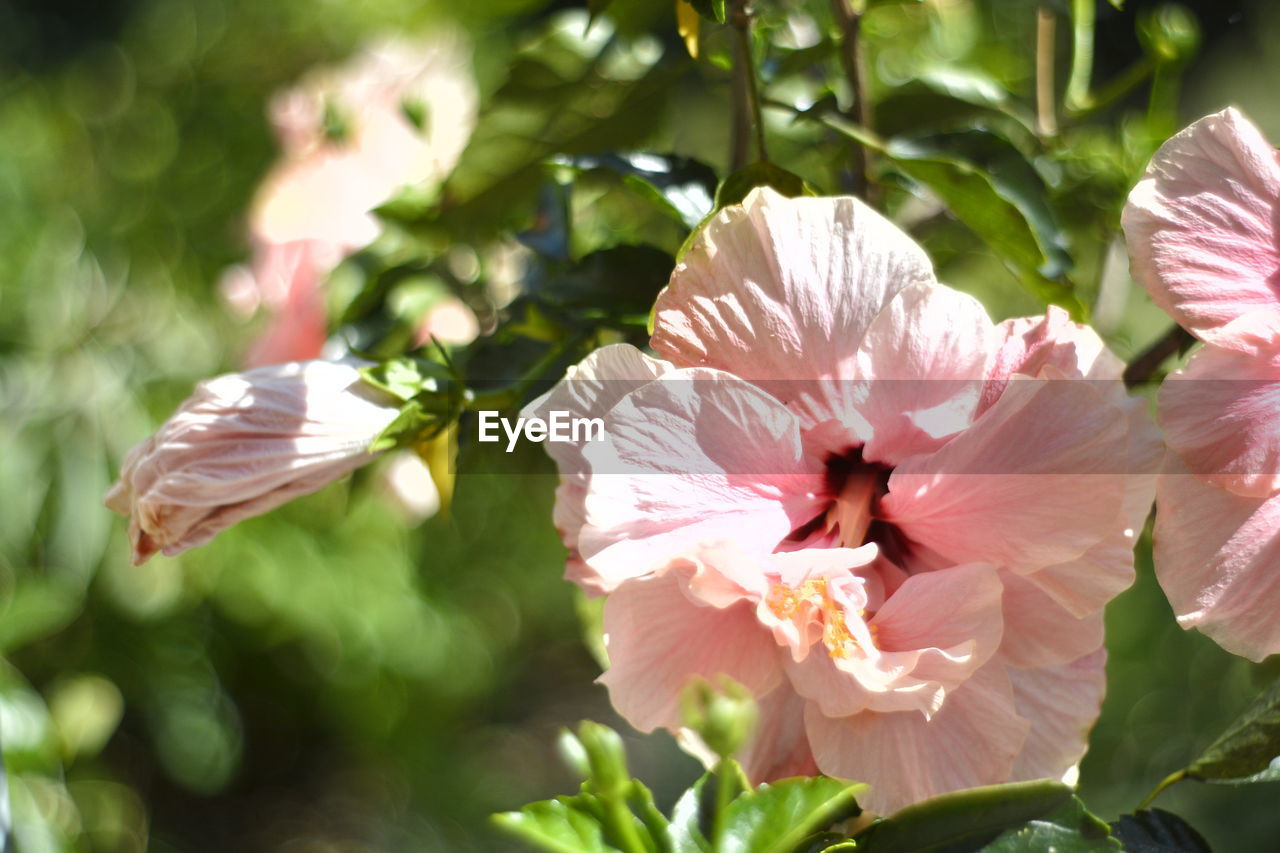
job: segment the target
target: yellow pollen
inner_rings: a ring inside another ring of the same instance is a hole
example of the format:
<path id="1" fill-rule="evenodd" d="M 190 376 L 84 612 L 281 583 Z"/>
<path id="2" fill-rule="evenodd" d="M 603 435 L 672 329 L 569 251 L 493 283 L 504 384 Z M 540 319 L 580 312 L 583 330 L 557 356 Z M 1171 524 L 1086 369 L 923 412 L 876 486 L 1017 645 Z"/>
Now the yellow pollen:
<path id="1" fill-rule="evenodd" d="M 766 601 L 774 615 L 781 619 L 791 618 L 798 612 L 802 603 L 809 603 L 823 610 L 828 599 L 825 578 L 804 581 L 797 589 L 781 582 L 773 582 Z"/>
<path id="2" fill-rule="evenodd" d="M 863 648 L 849 630 L 843 610 L 828 592 L 826 578 L 806 580 L 798 587 L 793 587 L 781 582 L 773 583 L 766 599 L 766 604 L 778 619 L 791 619 L 799 615 L 803 605 L 808 604 L 821 615 L 823 627 L 822 640 L 832 658 L 846 659 Z M 860 610 L 859 617 L 865 617 L 865 610 Z M 871 631 L 874 637 L 876 630 L 873 625 Z"/>

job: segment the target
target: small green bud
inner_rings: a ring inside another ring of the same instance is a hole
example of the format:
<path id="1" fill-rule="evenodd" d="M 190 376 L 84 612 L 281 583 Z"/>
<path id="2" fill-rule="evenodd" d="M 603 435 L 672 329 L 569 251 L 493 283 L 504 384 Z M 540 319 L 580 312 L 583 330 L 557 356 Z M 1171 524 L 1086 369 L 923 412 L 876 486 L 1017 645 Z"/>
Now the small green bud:
<path id="1" fill-rule="evenodd" d="M 722 758 L 730 758 L 742 747 L 754 728 L 757 717 L 757 709 L 754 697 L 745 687 L 723 674 L 715 687 L 705 679 L 698 678 L 688 684 L 681 695 L 681 708 L 685 726 L 698 734 L 710 750 Z"/>
<path id="2" fill-rule="evenodd" d="M 557 749 L 566 765 L 584 780 L 590 777 L 591 769 L 588 754 L 582 742 L 568 728 L 562 728 L 557 739 Z"/>
<path id="3" fill-rule="evenodd" d="M 622 740 L 614 730 L 606 726 L 585 720 L 578 729 L 578 740 L 585 751 L 590 771 L 590 782 L 597 793 L 606 796 L 621 793 L 631 781 Z"/>
<path id="4" fill-rule="evenodd" d="M 1171 65 L 1184 63 L 1190 60 L 1198 50 L 1201 39 L 1199 24 L 1194 14 L 1183 5 L 1170 4 L 1139 14 L 1137 26 L 1137 36 L 1145 53 L 1161 65 Z"/>

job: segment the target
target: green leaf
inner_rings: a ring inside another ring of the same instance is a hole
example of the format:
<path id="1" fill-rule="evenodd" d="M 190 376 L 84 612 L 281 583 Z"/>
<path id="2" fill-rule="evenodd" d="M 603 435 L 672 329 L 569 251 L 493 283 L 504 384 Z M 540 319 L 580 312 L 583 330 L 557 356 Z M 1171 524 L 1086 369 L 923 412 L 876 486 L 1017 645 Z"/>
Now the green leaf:
<path id="1" fill-rule="evenodd" d="M 689 4 L 705 18 L 718 23 L 724 23 L 726 20 L 726 4 L 725 0 L 688 0 Z"/>
<path id="2" fill-rule="evenodd" d="M 558 155 L 593 154 L 602 151 L 641 147 L 660 125 L 673 82 L 688 66 L 688 58 L 668 62 L 651 50 L 651 43 L 619 39 L 611 21 L 600 19 L 584 37 L 581 13 L 554 16 L 544 36 L 521 50 L 511 63 L 507 80 L 491 97 L 458 164 L 445 187 L 440 205 L 417 226 L 470 240 L 528 226 L 537 194 L 545 179 L 548 159 Z"/>
<path id="3" fill-rule="evenodd" d="M 493 820 L 499 828 L 535 847 L 553 853 L 619 853 L 618 849 L 607 844 L 604 839 L 603 829 L 589 806 L 590 794 L 532 803 L 517 812 L 510 812 L 494 815 Z"/>
<path id="4" fill-rule="evenodd" d="M 889 90 L 875 105 L 876 129 L 885 137 L 926 128 L 953 127 L 963 122 L 984 119 L 1000 119 L 1014 122 L 1029 133 L 1033 132 L 1034 117 L 1013 99 L 999 82 L 979 69 L 939 65 L 922 70 L 912 79 Z"/>
<path id="5" fill-rule="evenodd" d="M 459 394 L 452 392 L 433 393 L 425 392 L 404 403 L 397 415 L 370 444 L 370 453 L 376 453 L 399 447 L 411 447 L 439 435 L 452 421 L 461 402 Z"/>
<path id="6" fill-rule="evenodd" d="M 771 784 L 761 785 L 753 791 L 742 794 L 730 804 L 725 817 L 724 832 L 717 850 L 721 853 L 792 853 L 811 835 L 829 827 L 834 823 L 861 814 L 854 798 L 867 786 L 825 777 L 787 779 Z"/>
<path id="7" fill-rule="evenodd" d="M 1006 830 L 992 842 L 980 848 L 981 853 L 1044 853 L 1049 850 L 1055 853 L 1102 853 L 1106 851 L 1117 851 L 1121 849 L 1114 839 L 1086 837 L 1076 830 L 1050 822 L 1036 820 L 1015 829 Z"/>
<path id="8" fill-rule="evenodd" d="M 563 272 L 549 275 L 547 280 L 536 285 L 537 295 L 548 304 L 596 319 L 625 319 L 631 315 L 644 316 L 650 309 L 658 293 L 667 283 L 675 264 L 675 259 L 665 252 L 652 246 L 636 245 L 621 245 L 589 254 Z"/>
<path id="9" fill-rule="evenodd" d="M 638 780 L 632 780 L 626 796 L 626 801 L 632 813 L 637 816 L 646 829 L 649 838 L 654 841 L 654 848 L 665 853 L 674 853 L 670 837 L 670 822 L 656 806 L 651 791 Z"/>
<path id="10" fill-rule="evenodd" d="M 985 169 L 965 158 L 951 154 L 941 138 L 918 140 L 893 139 L 885 148 L 885 155 L 906 175 L 929 188 L 952 213 L 1003 259 L 1029 290 L 1040 299 L 1066 308 L 1078 319 L 1083 319 L 1084 309 L 1066 275 L 1071 261 L 1064 248 L 1065 240 L 1046 203 L 1047 192 L 1032 167 L 1006 142 L 1004 154 Z M 994 148 L 998 144 L 990 134 L 983 134 Z"/>
<path id="11" fill-rule="evenodd" d="M 604 170 L 620 175 L 628 186 L 652 200 L 689 228 L 695 228 L 712 210 L 717 180 L 715 172 L 709 165 L 690 158 L 644 152 L 622 152 L 600 155 L 556 158 L 555 162 L 581 171 Z"/>
<path id="12" fill-rule="evenodd" d="M 84 601 L 84 589 L 80 583 L 24 573 L 19 575 L 14 587 L 8 593 L 0 610 L 0 653 L 8 653 L 33 641 L 56 632 L 72 621 L 79 613 Z"/>
<path id="13" fill-rule="evenodd" d="M 1055 280 L 1064 280 L 1072 266 L 1072 259 L 1068 251 L 1068 239 L 1048 202 L 1050 189 L 1046 181 L 1017 146 L 1004 134 L 984 124 L 976 124 L 966 129 L 911 139 L 909 143 L 895 139 L 890 148 L 909 144 L 913 151 L 931 156 L 950 156 L 974 164 L 985 174 L 1001 197 L 1013 204 L 1025 219 L 1045 260 L 1038 272 Z"/>
<path id="14" fill-rule="evenodd" d="M 858 836 L 859 850 L 869 853 L 930 853 L 978 849 L 978 845 L 992 841 L 1004 830 L 1017 828 L 1030 821 L 1059 815 L 1057 822 L 1088 813 L 1078 806 L 1071 788 L 1057 782 L 1042 780 L 971 789 L 938 796 L 910 806 L 870 826 Z M 1105 825 L 1091 820 L 1085 827 L 1093 834 L 1105 835 Z"/>
<path id="15" fill-rule="evenodd" d="M 751 164 L 728 175 L 717 189 L 715 201 L 716 209 L 741 202 L 756 187 L 768 186 L 787 197 L 796 197 L 815 194 L 802 178 L 772 163 L 763 161 Z"/>
<path id="16" fill-rule="evenodd" d="M 706 793 L 717 783 L 717 777 L 709 772 L 698 779 L 678 800 L 673 808 L 669 832 L 675 853 L 708 853 L 711 848 L 707 836 L 711 831 L 714 798 L 707 800 Z"/>
<path id="17" fill-rule="evenodd" d="M 829 115 L 821 118 L 822 123 L 877 151 L 909 178 L 930 189 L 949 210 L 999 256 L 1030 292 L 1044 301 L 1064 307 L 1079 321 L 1088 313 L 1064 273 L 1066 262 L 1060 236 L 1041 198 L 1034 190 L 1034 169 L 1007 164 L 992 175 L 974 163 L 943 150 L 927 140 L 894 139 L 886 143 L 867 130 Z M 1010 157 L 1016 150 L 1009 144 L 1004 153 Z"/>
<path id="18" fill-rule="evenodd" d="M 1178 816 L 1160 809 L 1151 809 L 1123 816 L 1111 826 L 1114 836 L 1121 842 L 1126 853 L 1211 853 L 1209 845 L 1197 831 Z"/>
<path id="19" fill-rule="evenodd" d="M 1280 781 L 1280 679 L 1266 690 L 1194 761 L 1186 768 L 1185 775 L 1203 781 L 1224 784 L 1241 784 L 1265 781 Z"/>
<path id="20" fill-rule="evenodd" d="M 366 382 L 406 402 L 424 391 L 436 392 L 445 390 L 452 378 L 446 366 L 415 355 L 390 359 L 375 366 L 359 369 Z"/>

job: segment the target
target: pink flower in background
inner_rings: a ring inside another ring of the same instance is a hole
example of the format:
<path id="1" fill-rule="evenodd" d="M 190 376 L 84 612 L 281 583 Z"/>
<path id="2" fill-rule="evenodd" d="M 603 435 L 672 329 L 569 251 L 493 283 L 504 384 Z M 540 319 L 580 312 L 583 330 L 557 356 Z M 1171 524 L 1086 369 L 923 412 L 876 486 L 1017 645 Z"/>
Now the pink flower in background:
<path id="1" fill-rule="evenodd" d="M 407 186 L 431 188 L 448 176 L 469 139 L 476 118 L 477 96 L 466 48 L 458 36 L 442 33 L 419 43 L 396 38 L 371 45 L 340 67 L 319 69 L 272 101 L 271 115 L 284 155 L 261 185 L 249 216 L 253 259 L 249 267 L 232 269 L 223 280 L 223 295 L 237 313 L 248 317 L 261 305 L 273 318 L 246 360 L 252 366 L 319 357 L 327 331 L 321 283 L 339 262 L 376 240 L 382 229 L 372 211 Z M 336 121 L 342 129 L 336 137 L 332 125 Z"/>
<path id="2" fill-rule="evenodd" d="M 399 407 L 361 380 L 356 364 L 345 362 L 314 361 L 273 366 L 205 380 L 156 433 L 128 453 L 119 478 L 105 497 L 108 508 L 128 517 L 135 563 L 141 563 L 158 551 L 170 556 L 205 543 L 226 528 L 316 490 L 370 461 L 369 444 L 396 415 Z"/>
<path id="3" fill-rule="evenodd" d="M 755 780 L 812 769 L 873 784 L 867 806 L 882 812 L 937 793 L 975 785 L 1066 774 L 1082 754 L 1103 690 L 1101 606 L 1132 581 L 1132 546 L 1150 505 L 1159 442 L 1139 402 L 1128 399 L 1119 381 L 1120 366 L 1093 333 L 1054 309 L 1047 316 L 992 324 L 976 300 L 937 284 L 928 260 L 908 237 L 855 199 L 787 199 L 762 189 L 717 216 L 702 232 L 658 300 L 652 344 L 664 361 L 622 346 L 599 350 L 531 408 L 604 418 L 605 439 L 580 446 L 548 445 L 564 475 L 555 513 L 570 553 L 569 575 L 590 592 L 608 592 L 604 623 L 612 666 L 602 679 L 620 711 L 641 729 L 679 726 L 674 703 L 689 677 L 724 671 L 750 687 L 761 701 L 763 722 L 745 761 Z"/>
<path id="4" fill-rule="evenodd" d="M 1122 218 L 1135 276 L 1178 323 L 1205 343 L 1182 369 L 1171 374 L 1159 391 L 1159 416 L 1170 451 L 1157 490 L 1155 570 L 1182 626 L 1198 628 L 1228 650 L 1258 661 L 1280 649 L 1280 431 L 1280 155 L 1239 111 L 1229 109 L 1196 122 L 1163 145 L 1130 197 Z"/>

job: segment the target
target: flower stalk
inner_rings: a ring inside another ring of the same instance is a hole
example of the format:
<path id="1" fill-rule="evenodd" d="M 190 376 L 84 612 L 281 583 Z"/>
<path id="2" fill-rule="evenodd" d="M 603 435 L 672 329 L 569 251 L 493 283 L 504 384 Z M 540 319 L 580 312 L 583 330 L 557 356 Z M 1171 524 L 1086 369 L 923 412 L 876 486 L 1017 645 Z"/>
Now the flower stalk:
<path id="1" fill-rule="evenodd" d="M 752 11 L 748 0 L 733 0 L 730 16 L 730 23 L 735 33 L 734 44 L 734 76 L 733 80 L 734 124 L 731 159 L 735 170 L 748 164 L 748 137 L 753 134 L 757 161 L 768 161 L 768 156 L 764 128 L 759 84 L 753 56 L 751 31 Z"/>

